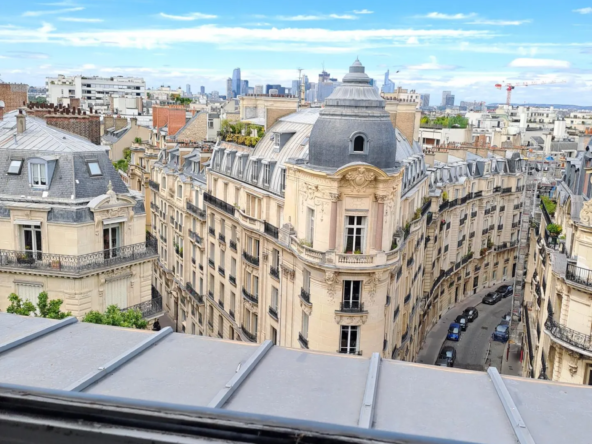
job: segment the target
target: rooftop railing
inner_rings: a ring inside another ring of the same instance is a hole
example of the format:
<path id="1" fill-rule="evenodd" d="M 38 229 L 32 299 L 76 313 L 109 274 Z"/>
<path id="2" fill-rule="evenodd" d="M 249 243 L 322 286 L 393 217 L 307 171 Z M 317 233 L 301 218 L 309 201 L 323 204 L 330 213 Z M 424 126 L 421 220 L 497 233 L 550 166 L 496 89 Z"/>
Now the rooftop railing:
<path id="1" fill-rule="evenodd" d="M 122 309 L 121 312 L 125 312 L 129 310 L 139 310 L 142 314 L 142 318 L 151 318 L 163 312 L 162 300 L 162 296 L 157 296 L 159 297 L 154 297 L 147 301 L 142 302 L 138 304 Z"/>

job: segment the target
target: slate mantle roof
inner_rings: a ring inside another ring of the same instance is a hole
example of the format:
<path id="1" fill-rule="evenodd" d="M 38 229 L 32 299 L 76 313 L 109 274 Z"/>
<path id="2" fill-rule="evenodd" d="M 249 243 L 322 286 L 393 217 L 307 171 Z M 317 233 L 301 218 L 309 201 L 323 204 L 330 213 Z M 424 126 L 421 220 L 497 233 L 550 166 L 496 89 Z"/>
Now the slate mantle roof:
<path id="1" fill-rule="evenodd" d="M 95 145 L 86 139 L 47 125 L 43 119 L 26 116 L 26 130 L 22 133 L 17 135 L 16 124 L 17 111 L 6 114 L 0 124 L 0 201 L 19 201 L 73 205 L 80 205 L 86 203 L 95 197 L 106 193 L 110 181 L 116 194 L 129 194 L 129 190 L 110 161 L 104 147 Z M 55 159 L 55 167 L 47 190 L 33 190 L 29 184 L 28 158 Z M 20 175 L 7 175 L 10 162 L 15 159 L 24 160 Z M 91 160 L 98 162 L 103 175 L 92 177 L 86 163 Z"/>

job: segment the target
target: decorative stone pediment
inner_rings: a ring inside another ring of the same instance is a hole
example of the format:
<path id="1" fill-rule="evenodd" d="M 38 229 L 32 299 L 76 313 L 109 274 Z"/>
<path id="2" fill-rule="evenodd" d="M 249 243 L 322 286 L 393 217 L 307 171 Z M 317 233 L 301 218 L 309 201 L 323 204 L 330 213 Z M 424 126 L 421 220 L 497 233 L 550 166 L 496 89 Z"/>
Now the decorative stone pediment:
<path id="1" fill-rule="evenodd" d="M 592 227 L 592 199 L 585 202 L 580 213 L 580 222 L 584 225 L 591 227 Z"/>
<path id="2" fill-rule="evenodd" d="M 107 193 L 96 197 L 89 202 L 87 206 L 94 215 L 95 225 L 95 235 L 99 235 L 104 221 L 120 218 L 122 222 L 132 222 L 134 214 L 133 208 L 136 206 L 136 200 L 129 196 L 119 195 L 113 191 L 111 182 L 109 182 Z M 127 229 L 131 231 L 132 225 L 129 223 Z"/>
<path id="3" fill-rule="evenodd" d="M 357 192 L 363 191 L 369 184 L 375 180 L 376 176 L 374 172 L 367 168 L 363 167 L 359 167 L 354 170 L 347 173 L 344 177 L 345 180 L 348 181 L 350 186 Z"/>
<path id="4" fill-rule="evenodd" d="M 354 314 L 339 312 L 335 312 L 335 322 L 339 325 L 362 325 L 366 322 L 368 317 L 368 313 L 358 313 Z"/>

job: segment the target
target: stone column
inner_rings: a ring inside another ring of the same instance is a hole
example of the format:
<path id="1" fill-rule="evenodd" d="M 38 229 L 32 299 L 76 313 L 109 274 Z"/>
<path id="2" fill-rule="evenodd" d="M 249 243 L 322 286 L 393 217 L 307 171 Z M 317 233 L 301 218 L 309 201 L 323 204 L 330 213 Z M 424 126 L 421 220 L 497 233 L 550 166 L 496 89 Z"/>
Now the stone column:
<path id="1" fill-rule="evenodd" d="M 340 193 L 330 193 L 331 203 L 331 217 L 330 222 L 329 245 L 329 250 L 335 250 L 336 246 L 336 237 L 337 215 L 337 204 L 339 200 Z"/>
<path id="2" fill-rule="evenodd" d="M 376 228 L 375 233 L 374 248 L 379 251 L 383 250 L 382 245 L 383 232 L 384 224 L 384 206 L 387 196 L 385 195 L 376 195 L 377 206 Z"/>

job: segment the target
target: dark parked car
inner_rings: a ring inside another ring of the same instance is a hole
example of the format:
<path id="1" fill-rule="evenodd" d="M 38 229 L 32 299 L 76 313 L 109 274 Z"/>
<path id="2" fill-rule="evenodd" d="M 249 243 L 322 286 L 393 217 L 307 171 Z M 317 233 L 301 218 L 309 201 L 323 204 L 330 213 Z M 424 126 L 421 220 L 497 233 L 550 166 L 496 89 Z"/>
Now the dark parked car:
<path id="1" fill-rule="evenodd" d="M 474 307 L 468 307 L 463 311 L 463 315 L 466 316 L 469 322 L 473 322 L 478 316 L 478 310 Z"/>
<path id="2" fill-rule="evenodd" d="M 455 322 L 461 325 L 461 327 L 462 331 L 466 331 L 466 330 L 468 326 L 468 320 L 466 316 L 464 315 L 458 315 L 455 320 Z"/>
<path id="3" fill-rule="evenodd" d="M 502 298 L 505 298 L 511 296 L 513 293 L 513 286 L 511 285 L 501 285 L 496 291 L 496 293 L 498 293 L 502 295 Z"/>
<path id="4" fill-rule="evenodd" d="M 499 324 L 495 329 L 492 336 L 494 341 L 498 341 L 504 343 L 508 342 L 509 336 L 509 325 L 505 325 Z"/>
<path id="5" fill-rule="evenodd" d="M 436 365 L 443 365 L 438 363 L 444 360 L 446 367 L 453 367 L 456 357 L 456 351 L 454 347 L 450 346 L 446 346 L 441 349 L 436 362 Z"/>
<path id="6" fill-rule="evenodd" d="M 447 339 L 454 341 L 458 341 L 460 340 L 461 332 L 461 327 L 459 324 L 455 323 L 451 323 L 449 327 L 447 335 Z"/>
<path id="7" fill-rule="evenodd" d="M 485 304 L 489 305 L 493 305 L 497 303 L 502 300 L 502 295 L 498 293 L 492 292 L 490 293 L 489 293 L 482 299 L 482 303 Z"/>

